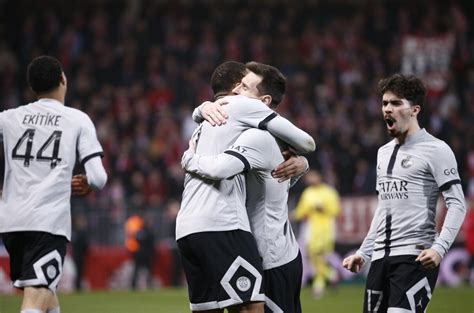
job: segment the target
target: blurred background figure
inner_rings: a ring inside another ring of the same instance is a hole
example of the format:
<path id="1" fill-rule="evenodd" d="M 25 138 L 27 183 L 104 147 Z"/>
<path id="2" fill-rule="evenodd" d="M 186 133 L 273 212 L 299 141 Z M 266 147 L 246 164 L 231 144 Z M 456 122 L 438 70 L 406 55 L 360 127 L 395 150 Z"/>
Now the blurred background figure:
<path id="1" fill-rule="evenodd" d="M 126 240 L 125 244 L 128 252 L 131 254 L 133 262 L 133 271 L 131 283 L 131 288 L 135 291 L 141 274 L 145 275 L 145 288 L 152 288 L 153 276 L 153 263 L 155 255 L 154 240 L 154 236 L 146 220 L 141 215 L 132 215 L 127 220 L 125 226 Z"/>
<path id="2" fill-rule="evenodd" d="M 323 182 L 323 178 L 318 170 L 310 170 L 305 177 L 306 188 L 303 192 L 294 213 L 295 220 L 307 220 L 307 231 L 305 232 L 306 252 L 315 271 L 312 284 L 312 290 L 314 298 L 321 298 L 328 283 L 333 285 L 338 281 L 337 273 L 328 262 L 327 258 L 334 250 L 336 235 L 336 229 L 335 220 L 341 209 L 339 194 L 334 188 Z"/>
<path id="3" fill-rule="evenodd" d="M 73 256 L 74 263 L 76 268 L 76 275 L 74 284 L 76 291 L 81 291 L 83 287 L 82 284 L 82 280 L 84 275 L 87 256 L 88 255 L 89 247 L 88 225 L 86 216 L 81 214 L 77 216 L 73 219 L 73 230 L 71 240 Z"/>

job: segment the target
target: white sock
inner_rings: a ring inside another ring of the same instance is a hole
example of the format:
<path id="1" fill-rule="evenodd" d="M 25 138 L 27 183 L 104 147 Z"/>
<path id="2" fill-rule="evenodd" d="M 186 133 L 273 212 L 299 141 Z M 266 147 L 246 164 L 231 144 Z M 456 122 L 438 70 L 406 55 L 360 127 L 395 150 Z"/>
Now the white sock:
<path id="1" fill-rule="evenodd" d="M 48 313 L 60 313 L 60 306 L 55 307 L 57 308 L 50 309 L 46 312 Z"/>
<path id="2" fill-rule="evenodd" d="M 21 313 L 43 313 L 43 311 L 38 309 L 28 309 L 24 310 L 21 310 Z"/>

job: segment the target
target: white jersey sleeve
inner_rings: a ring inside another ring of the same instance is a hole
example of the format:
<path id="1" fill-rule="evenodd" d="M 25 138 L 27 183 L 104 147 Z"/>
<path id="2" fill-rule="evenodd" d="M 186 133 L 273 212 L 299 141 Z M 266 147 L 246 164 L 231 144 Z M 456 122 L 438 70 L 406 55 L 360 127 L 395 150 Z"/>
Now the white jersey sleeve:
<path id="1" fill-rule="evenodd" d="M 436 182 L 443 196 L 448 210 L 440 233 L 433 244 L 431 248 L 437 251 L 440 256 L 443 258 L 454 241 L 463 223 L 466 212 L 466 208 L 465 201 L 458 170 L 456 159 L 454 154 L 447 144 L 446 145 L 443 141 L 439 148 L 435 151 L 435 155 L 431 158 L 429 164 Z"/>
<path id="2" fill-rule="evenodd" d="M 191 150 L 187 150 L 183 156 L 182 164 L 184 169 L 189 172 L 211 179 L 218 180 L 224 179 L 235 175 L 244 171 L 248 171 L 252 169 L 265 169 L 269 167 L 269 156 L 265 154 L 271 143 L 266 139 L 272 137 L 261 136 L 262 131 L 254 129 L 249 129 L 241 134 L 232 146 L 223 153 L 217 155 L 207 156 L 201 156 L 194 154 Z"/>
<path id="3" fill-rule="evenodd" d="M 267 130 L 273 135 L 279 138 L 291 146 L 298 153 L 308 153 L 315 150 L 315 143 L 313 138 L 308 134 L 297 127 L 287 119 L 279 115 L 268 107 L 262 101 L 242 96 L 228 96 L 229 102 L 234 102 L 236 106 L 224 106 L 225 111 L 240 123 L 253 128 L 257 128 L 263 130 Z M 196 121 L 202 121 L 201 108 L 203 104 L 194 110 L 192 118 Z"/>
<path id="4" fill-rule="evenodd" d="M 91 120 L 88 115 L 82 113 L 81 120 L 81 126 L 80 133 L 77 144 L 77 150 L 80 163 L 85 164 L 89 160 L 94 157 L 103 156 L 103 151 L 101 146 L 97 138 L 96 131 L 94 126 Z"/>

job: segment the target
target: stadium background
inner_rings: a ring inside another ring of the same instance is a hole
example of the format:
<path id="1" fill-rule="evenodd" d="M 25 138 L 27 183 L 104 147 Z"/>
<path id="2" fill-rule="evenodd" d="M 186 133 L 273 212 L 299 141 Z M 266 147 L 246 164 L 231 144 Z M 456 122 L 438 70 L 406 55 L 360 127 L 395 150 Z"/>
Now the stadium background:
<path id="1" fill-rule="evenodd" d="M 101 266 L 112 268 L 128 259 L 123 246 L 125 219 L 134 212 L 141 212 L 152 224 L 161 258 L 156 267 L 162 285 L 170 285 L 169 268 L 173 263 L 174 231 L 174 214 L 181 196 L 183 172 L 179 161 L 195 124 L 189 118 L 194 107 L 213 96 L 208 82 L 215 66 L 226 60 L 248 61 L 253 60 L 271 64 L 281 69 L 288 79 L 287 95 L 277 111 L 311 134 L 319 145 L 316 152 L 307 156 L 312 167 L 319 167 L 344 198 L 343 213 L 338 221 L 338 251 L 340 256 L 357 245 L 367 230 L 374 207 L 375 161 L 377 149 L 388 140 L 380 112 L 380 102 L 375 90 L 378 80 L 395 72 L 413 73 L 423 77 L 429 88 L 428 100 L 420 122 L 433 134 L 449 143 L 456 154 L 466 196 L 471 202 L 474 197 L 474 4 L 468 1 L 285 1 L 110 1 L 54 1 L 0 0 L 0 107 L 2 111 L 34 100 L 26 84 L 26 66 L 36 55 L 49 54 L 60 58 L 68 79 L 67 105 L 86 111 L 95 123 L 105 154 L 104 162 L 110 179 L 104 190 L 82 199 L 74 198 L 72 202 L 73 218 L 85 215 L 95 258 L 89 261 L 94 266 L 109 256 L 116 258 Z M 462 282 L 454 265 L 444 282 L 455 285 Z M 294 206 L 304 186 L 301 181 L 291 192 L 290 209 Z M 0 291 L 8 291 L 5 265 L 0 263 Z M 456 244 L 461 259 L 465 260 L 464 239 L 461 233 Z M 120 287 L 109 280 L 101 288 Z M 88 276 L 97 276 L 101 270 L 90 271 Z"/>

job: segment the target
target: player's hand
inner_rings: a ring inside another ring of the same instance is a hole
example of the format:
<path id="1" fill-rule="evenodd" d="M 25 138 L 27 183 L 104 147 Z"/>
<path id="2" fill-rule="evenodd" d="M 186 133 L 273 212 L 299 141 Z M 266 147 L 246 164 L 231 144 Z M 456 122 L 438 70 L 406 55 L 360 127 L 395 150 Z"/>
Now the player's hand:
<path id="1" fill-rule="evenodd" d="M 355 254 L 345 258 L 342 263 L 343 267 L 350 271 L 354 273 L 358 273 L 361 269 L 365 262 L 363 258 L 360 256 Z"/>
<path id="2" fill-rule="evenodd" d="M 419 261 L 422 265 L 424 267 L 428 269 L 432 269 L 437 267 L 439 264 L 441 260 L 441 256 L 433 249 L 425 249 L 419 254 L 415 261 Z"/>
<path id="3" fill-rule="evenodd" d="M 83 174 L 77 174 L 79 175 L 75 175 L 72 177 L 71 186 L 71 191 L 73 196 L 84 196 L 88 194 L 92 191 L 92 189 L 89 185 L 87 180 L 87 176 Z"/>
<path id="4" fill-rule="evenodd" d="M 304 174 L 309 167 L 308 162 L 306 158 L 302 156 L 298 156 L 287 150 L 282 152 L 283 156 L 285 157 L 286 161 L 277 166 L 271 173 L 274 178 L 278 179 L 278 182 L 282 182 L 293 177 L 298 176 Z"/>
<path id="5" fill-rule="evenodd" d="M 206 101 L 203 105 L 201 109 L 201 114 L 203 118 L 207 121 L 213 126 L 225 124 L 228 116 L 223 107 L 224 105 L 228 104 L 228 101 L 224 99 L 220 99 L 214 102 Z"/>

